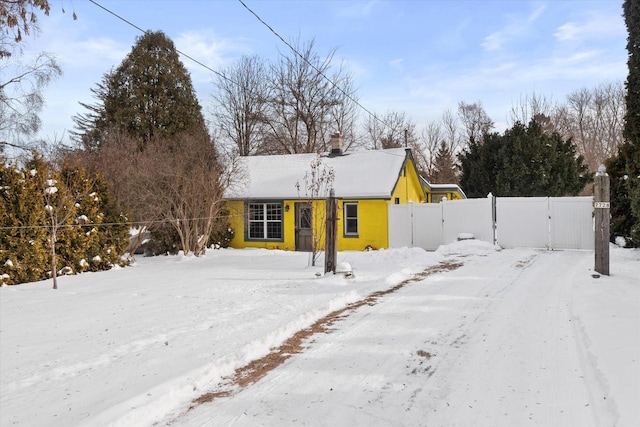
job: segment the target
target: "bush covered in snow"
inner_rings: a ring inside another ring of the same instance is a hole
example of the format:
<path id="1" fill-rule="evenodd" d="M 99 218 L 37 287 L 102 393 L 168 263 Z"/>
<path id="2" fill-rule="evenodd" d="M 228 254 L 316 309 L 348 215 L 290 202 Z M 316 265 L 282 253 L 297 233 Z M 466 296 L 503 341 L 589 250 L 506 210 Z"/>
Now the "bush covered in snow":
<path id="1" fill-rule="evenodd" d="M 85 271 L 99 271 L 109 269 L 121 262 L 120 258 L 128 243 L 128 226 L 121 224 L 124 220 L 111 201 L 105 184 L 99 176 L 90 176 L 79 165 L 65 164 L 59 169 L 54 169 L 37 154 L 20 166 L 0 159 L 0 211 L 7 212 L 0 217 L 0 227 L 4 228 L 0 236 L 0 275 L 2 284 L 11 285 L 47 279 L 52 269 L 51 256 L 51 241 L 55 241 L 57 264 L 56 273 L 69 274 Z M 56 239 L 52 238 L 54 228 Z"/>

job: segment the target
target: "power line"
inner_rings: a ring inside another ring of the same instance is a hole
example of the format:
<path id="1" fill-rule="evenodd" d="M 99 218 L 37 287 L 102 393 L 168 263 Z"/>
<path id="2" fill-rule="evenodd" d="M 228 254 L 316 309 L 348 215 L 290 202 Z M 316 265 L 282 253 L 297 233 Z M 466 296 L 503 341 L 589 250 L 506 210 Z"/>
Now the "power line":
<path id="1" fill-rule="evenodd" d="M 292 51 L 310 66 L 327 81 L 368 114 L 388 128 L 393 128 L 388 124 L 370 111 L 348 93 L 340 87 L 338 86 L 304 56 L 300 53 L 288 42 L 256 13 L 250 8 L 246 4 L 243 0 L 238 0 L 243 6 L 249 12 L 261 23 L 265 26 Z"/>
<path id="2" fill-rule="evenodd" d="M 337 85 L 320 70 L 306 58 L 301 54 L 277 32 L 258 15 L 245 4 L 243 0 L 238 0 L 243 6 L 249 12 L 261 23 L 265 26 L 292 51 L 316 71 L 321 77 L 325 79 L 356 105 L 387 128 L 392 129 L 392 126 L 387 123 L 369 110 L 342 88 Z M 239 83 L 234 81 L 223 74 L 213 69 L 200 61 L 185 53 L 176 49 L 176 52 L 213 73 L 223 79 L 235 85 L 240 86 Z M 145 34 L 147 31 L 116 13 L 109 9 L 101 5 L 94 0 L 88 0 L 93 4 L 122 21 Z"/>
<path id="3" fill-rule="evenodd" d="M 238 217 L 243 216 L 239 214 L 230 214 L 225 216 L 218 215 L 210 217 L 190 218 L 178 218 L 157 220 L 143 221 L 116 222 L 102 223 L 65 224 L 60 225 L 56 228 L 96 227 L 111 226 L 121 226 L 125 225 L 132 226 L 142 226 L 154 224 L 171 223 L 194 221 L 199 221 L 213 219 L 218 219 Z M 24 226 L 6 226 L 0 227 L 0 230 L 40 229 L 50 229 L 52 225 L 26 225 Z"/>
<path id="4" fill-rule="evenodd" d="M 238 85 L 238 83 L 230 79 L 221 73 L 213 69 L 200 61 L 185 53 L 177 49 L 176 48 L 176 52 L 184 57 L 185 57 L 197 64 L 212 72 L 218 76 L 234 84 Z M 147 33 L 148 31 L 141 28 L 118 14 L 103 6 L 93 0 L 88 0 L 93 4 L 100 8 L 136 29 L 143 33 Z"/>

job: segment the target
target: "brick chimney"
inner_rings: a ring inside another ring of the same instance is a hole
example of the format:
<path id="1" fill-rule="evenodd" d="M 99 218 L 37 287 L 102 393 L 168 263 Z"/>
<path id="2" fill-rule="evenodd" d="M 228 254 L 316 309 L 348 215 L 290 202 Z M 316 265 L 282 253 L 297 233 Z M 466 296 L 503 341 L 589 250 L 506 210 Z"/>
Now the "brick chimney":
<path id="1" fill-rule="evenodd" d="M 339 133 L 332 134 L 331 137 L 330 141 L 331 147 L 330 155 L 333 156 L 338 156 L 343 154 L 343 139 L 340 133 L 338 132 Z"/>

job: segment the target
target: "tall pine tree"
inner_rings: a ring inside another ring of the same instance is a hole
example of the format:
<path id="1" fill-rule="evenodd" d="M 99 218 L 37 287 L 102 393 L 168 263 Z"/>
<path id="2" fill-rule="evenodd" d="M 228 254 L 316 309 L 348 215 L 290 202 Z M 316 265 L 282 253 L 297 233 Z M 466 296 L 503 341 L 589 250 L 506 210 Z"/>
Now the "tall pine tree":
<path id="1" fill-rule="evenodd" d="M 180 60 L 174 44 L 163 32 L 147 32 L 138 38 L 131 51 L 117 68 L 104 76 L 93 92 L 98 102 L 92 105 L 83 104 L 89 111 L 74 118 L 76 124 L 75 137 L 81 141 L 85 148 L 96 149 L 105 141 L 105 134 L 117 131 L 126 133 L 137 140 L 141 149 L 152 139 L 163 139 L 169 141 L 179 134 L 206 132 L 205 122 L 188 72 Z"/>
<path id="2" fill-rule="evenodd" d="M 213 142 L 210 137 L 187 70 L 181 62 L 173 43 L 163 32 L 148 32 L 137 39 L 131 51 L 118 67 L 106 75 L 93 91 L 98 103 L 86 106 L 89 112 L 76 117 L 76 137 L 85 149 L 87 163 L 104 176 L 117 201 L 145 231 L 149 229 L 156 234 L 163 228 L 175 226 L 177 233 L 168 233 L 167 250 L 184 250 L 198 255 L 204 252 L 202 245 L 187 245 L 186 242 L 208 240 L 221 198 L 221 169 Z"/>
<path id="3" fill-rule="evenodd" d="M 436 155 L 433 168 L 434 168 L 433 172 L 429 178 L 431 183 L 438 184 L 453 184 L 458 182 L 457 170 L 457 166 L 455 163 L 455 159 L 451 151 L 445 142 L 442 141 Z"/>

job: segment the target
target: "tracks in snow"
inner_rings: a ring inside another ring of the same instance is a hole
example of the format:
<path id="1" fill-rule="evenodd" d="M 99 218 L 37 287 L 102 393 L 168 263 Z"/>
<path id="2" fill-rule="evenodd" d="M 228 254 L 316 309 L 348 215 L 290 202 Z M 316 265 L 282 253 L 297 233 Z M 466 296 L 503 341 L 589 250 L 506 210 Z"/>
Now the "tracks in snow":
<path id="1" fill-rule="evenodd" d="M 284 363 L 290 357 L 303 351 L 305 342 L 317 334 L 329 333 L 333 324 L 337 321 L 344 318 L 361 307 L 366 305 L 371 306 L 376 305 L 384 296 L 396 292 L 408 285 L 422 280 L 433 274 L 454 270 L 462 266 L 461 262 L 448 260 L 430 267 L 408 279 L 386 290 L 373 292 L 365 298 L 333 312 L 318 320 L 308 328 L 298 331 L 279 347 L 272 350 L 269 354 L 246 365 L 236 370 L 233 376 L 229 378 L 213 391 L 207 392 L 194 399 L 185 414 L 202 404 L 211 402 L 218 398 L 230 396 L 239 392 L 243 389 L 265 377 L 268 373 Z"/>
<path id="2" fill-rule="evenodd" d="M 449 274 L 430 278 L 427 286 L 405 286 L 438 272 L 456 269 L 462 265 L 437 266 L 384 292 L 377 292 L 358 302 L 328 315 L 309 328 L 295 334 L 282 346 L 264 358 L 239 369 L 215 390 L 193 401 L 191 409 L 175 420 L 175 424 L 202 425 L 203 421 L 227 425 L 300 425 L 300 420 L 313 420 L 316 425 L 437 425 L 447 426 L 578 425 L 583 426 L 614 425 L 605 389 L 593 382 L 592 365 L 585 362 L 584 346 L 578 340 L 571 310 L 571 278 L 583 272 L 581 254 L 522 251 L 504 251 L 483 259 L 471 259 L 463 267 Z M 248 388 L 297 353 L 302 353 L 265 380 Z M 235 396 L 231 399 L 223 399 L 212 409 L 198 406 L 223 396 Z"/>

